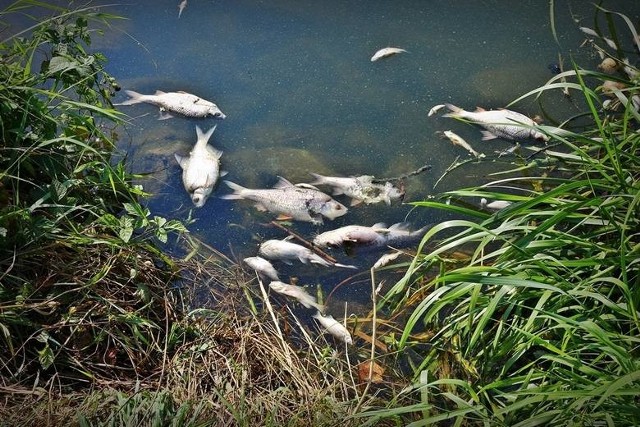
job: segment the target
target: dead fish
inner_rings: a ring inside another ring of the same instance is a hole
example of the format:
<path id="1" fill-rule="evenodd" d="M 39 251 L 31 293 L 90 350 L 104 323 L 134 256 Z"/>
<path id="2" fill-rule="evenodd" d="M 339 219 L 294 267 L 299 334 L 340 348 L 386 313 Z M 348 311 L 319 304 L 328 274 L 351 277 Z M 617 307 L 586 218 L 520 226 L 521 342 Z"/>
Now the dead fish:
<path id="1" fill-rule="evenodd" d="M 273 189 L 248 189 L 229 181 L 224 182 L 234 190 L 233 194 L 220 196 L 224 199 L 245 199 L 254 201 L 257 209 L 287 216 L 295 220 L 311 222 L 315 224 L 323 224 L 322 216 L 332 220 L 347 213 L 346 207 L 318 189 L 294 185 L 280 176 L 279 180 Z"/>
<path id="2" fill-rule="evenodd" d="M 265 258 L 273 260 L 279 260 L 290 265 L 292 260 L 298 260 L 304 264 L 311 263 L 329 267 L 330 266 L 355 269 L 356 267 L 352 265 L 345 265 L 328 261 L 304 246 L 289 242 L 288 238 L 283 240 L 268 240 L 262 243 L 259 247 L 258 254 Z"/>
<path id="3" fill-rule="evenodd" d="M 312 317 L 318 321 L 323 328 L 335 337 L 350 345 L 354 343 L 349 332 L 344 325 L 337 321 L 330 315 L 323 316 L 320 312 L 318 312 L 312 316 Z"/>
<path id="4" fill-rule="evenodd" d="M 316 298 L 311 295 L 302 287 L 281 282 L 282 281 L 273 281 L 269 283 L 269 288 L 276 292 L 297 299 L 305 308 L 314 308 L 318 310 L 318 312 L 324 312 L 325 307 L 317 302 Z"/>
<path id="5" fill-rule="evenodd" d="M 485 155 L 476 151 L 461 137 L 450 130 L 448 130 L 443 132 L 446 137 L 454 144 L 462 147 L 477 158 L 481 158 L 485 157 Z"/>
<path id="6" fill-rule="evenodd" d="M 398 258 L 402 253 L 403 252 L 398 251 L 394 251 L 396 252 L 388 253 L 383 255 L 376 261 L 372 267 L 374 269 L 378 269 L 383 267 L 390 263 L 392 261 Z"/>
<path id="7" fill-rule="evenodd" d="M 178 18 L 180 18 L 183 11 L 186 8 L 187 4 L 187 0 L 182 0 L 179 4 L 178 6 L 179 10 Z"/>
<path id="8" fill-rule="evenodd" d="M 451 112 L 443 116 L 467 120 L 484 127 L 486 130 L 482 132 L 483 136 L 482 140 L 491 140 L 499 137 L 513 140 L 531 138 L 547 142 L 549 140 L 548 136 L 536 130 L 537 124 L 530 118 L 520 113 L 510 110 L 505 109 L 491 110 L 486 110 L 479 108 L 474 112 L 469 112 L 451 104 L 446 104 L 446 106 Z"/>
<path id="9" fill-rule="evenodd" d="M 313 239 L 313 244 L 319 247 L 327 248 L 328 247 L 340 247 L 346 244 L 381 246 L 385 244 L 386 239 L 385 235 L 389 232 L 384 223 L 378 223 L 370 227 L 357 225 L 349 225 L 321 233 Z"/>
<path id="10" fill-rule="evenodd" d="M 256 271 L 259 275 L 272 279 L 270 280 L 279 281 L 279 277 L 278 273 L 271 263 L 267 260 L 261 257 L 256 256 L 252 257 L 243 258 L 243 262 Z"/>
<path id="11" fill-rule="evenodd" d="M 197 141 L 190 153 L 188 157 L 183 157 L 176 153 L 174 155 L 182 170 L 182 179 L 184 187 L 191 197 L 193 204 L 197 207 L 202 207 L 211 193 L 220 175 L 219 164 L 222 152 L 214 148 L 207 144 L 216 127 L 216 125 L 207 132 L 203 133 L 199 126 L 196 125 Z"/>
<path id="12" fill-rule="evenodd" d="M 333 187 L 333 195 L 337 195 L 344 194 L 352 199 L 351 206 L 362 203 L 369 204 L 383 202 L 390 206 L 393 201 L 400 200 L 404 197 L 404 191 L 394 186 L 390 181 L 383 184 L 374 182 L 374 176 L 365 175 L 354 177 L 332 177 L 311 173 L 315 180 L 311 185 L 328 185 Z"/>
<path id="13" fill-rule="evenodd" d="M 396 247 L 410 244 L 419 239 L 429 230 L 427 226 L 415 231 L 409 231 L 409 223 L 397 223 L 389 227 L 382 223 L 377 223 L 370 227 L 354 225 L 346 226 L 333 230 L 328 231 L 320 234 L 314 238 L 313 243 L 320 247 L 337 247 L 349 245 L 375 246 L 379 247 L 387 245 Z"/>
<path id="14" fill-rule="evenodd" d="M 428 116 L 431 116 L 435 114 L 440 110 L 446 106 L 445 104 L 438 104 L 431 108 L 428 113 Z"/>
<path id="15" fill-rule="evenodd" d="M 408 52 L 404 49 L 395 47 L 386 47 L 377 51 L 371 58 L 371 62 L 375 62 L 379 59 L 391 56 L 399 53 L 406 52 Z"/>
<path id="16" fill-rule="evenodd" d="M 488 203 L 487 199 L 485 198 L 481 198 L 480 204 L 481 208 L 496 211 L 503 209 L 511 205 L 512 203 L 507 201 L 499 200 Z"/>
<path id="17" fill-rule="evenodd" d="M 223 119 L 226 117 L 217 106 L 216 104 L 189 93 L 183 91 L 171 92 L 156 91 L 154 95 L 144 95 L 131 90 L 125 90 L 126 94 L 131 98 L 115 105 L 129 105 L 141 103 L 149 103 L 158 106 L 161 112 L 160 120 L 173 117 L 167 111 L 177 113 L 189 117 L 195 117 L 202 118 L 210 115 L 216 118 Z"/>

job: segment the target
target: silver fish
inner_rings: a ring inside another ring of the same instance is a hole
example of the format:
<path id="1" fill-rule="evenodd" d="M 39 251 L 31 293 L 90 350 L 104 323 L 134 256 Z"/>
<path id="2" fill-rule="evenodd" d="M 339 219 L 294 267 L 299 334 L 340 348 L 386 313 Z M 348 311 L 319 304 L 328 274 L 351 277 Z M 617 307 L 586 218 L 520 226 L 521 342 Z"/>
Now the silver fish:
<path id="1" fill-rule="evenodd" d="M 499 137 L 514 140 L 532 138 L 545 142 L 549 140 L 548 136 L 536 130 L 537 124 L 530 118 L 520 113 L 510 110 L 505 109 L 493 110 L 485 110 L 480 108 L 474 112 L 469 112 L 451 104 L 446 104 L 446 106 L 451 112 L 442 116 L 457 118 L 467 120 L 479 125 L 486 129 L 483 133 L 483 140 L 487 140 L 494 139 Z"/>
<path id="2" fill-rule="evenodd" d="M 384 202 L 388 205 L 397 200 L 401 200 L 404 196 L 404 191 L 396 187 L 388 181 L 384 184 L 376 183 L 373 176 L 365 175 L 354 177 L 332 177 L 311 173 L 315 180 L 311 185 L 328 185 L 333 187 L 333 195 L 338 195 L 342 194 L 346 195 L 352 199 L 351 204 L 353 206 L 361 203 L 370 204 Z"/>
<path id="3" fill-rule="evenodd" d="M 399 53 L 406 52 L 408 52 L 404 49 L 395 47 L 386 47 L 377 51 L 371 58 L 371 62 L 375 62 L 379 59 L 394 55 Z"/>
<path id="4" fill-rule="evenodd" d="M 397 223 L 389 227 L 382 223 L 378 223 L 370 227 L 362 226 L 347 226 L 322 233 L 315 238 L 313 243 L 321 247 L 338 247 L 347 244 L 353 244 L 365 246 L 375 246 L 379 247 L 387 245 L 396 247 L 410 244 L 421 238 L 428 229 L 428 225 L 418 230 L 410 231 L 408 223 Z"/>
<path id="5" fill-rule="evenodd" d="M 294 185 L 280 176 L 279 181 L 273 189 L 248 189 L 229 181 L 224 182 L 236 192 L 232 194 L 220 196 L 224 199 L 246 199 L 254 201 L 257 209 L 287 216 L 297 220 L 311 222 L 315 224 L 323 224 L 322 216 L 332 220 L 347 213 L 347 208 L 324 193 L 315 188 L 303 187 L 299 185 Z"/>
<path id="6" fill-rule="evenodd" d="M 182 175 L 182 179 L 184 187 L 191 197 L 193 204 L 197 207 L 202 207 L 211 193 L 215 185 L 220 174 L 219 167 L 220 157 L 222 156 L 222 152 L 208 145 L 208 141 L 215 130 L 216 126 L 212 127 L 208 132 L 203 133 L 200 127 L 196 126 L 197 141 L 190 153 L 188 157 L 183 157 L 177 154 L 173 154 L 183 171 Z"/>
<path id="7" fill-rule="evenodd" d="M 403 253 L 399 251 L 395 251 L 397 252 L 388 253 L 383 255 L 376 261 L 372 267 L 374 269 L 378 269 L 383 267 L 400 256 Z"/>
<path id="8" fill-rule="evenodd" d="M 311 250 L 301 245 L 290 242 L 286 239 L 282 240 L 271 239 L 264 242 L 259 246 L 258 254 L 265 258 L 273 260 L 279 260 L 287 264 L 291 264 L 291 260 L 298 260 L 304 264 L 311 263 L 326 266 L 332 266 L 346 268 L 351 268 L 355 269 L 356 267 L 352 265 L 345 265 L 328 261 L 318 255 Z"/>
<path id="9" fill-rule="evenodd" d="M 511 205 L 511 202 L 500 200 L 495 201 L 488 203 L 487 199 L 485 198 L 481 198 L 480 204 L 481 208 L 496 211 L 503 209 Z"/>
<path id="10" fill-rule="evenodd" d="M 472 154 L 477 158 L 481 158 L 485 157 L 485 155 L 476 151 L 461 137 L 450 130 L 448 130 L 443 132 L 446 137 L 454 144 L 462 147 Z"/>
<path id="11" fill-rule="evenodd" d="M 179 10 L 178 18 L 180 18 L 183 11 L 186 8 L 187 4 L 187 0 L 182 0 L 179 4 L 178 6 Z"/>
<path id="12" fill-rule="evenodd" d="M 344 325 L 337 321 L 330 315 L 323 316 L 320 312 L 318 312 L 312 316 L 315 319 L 330 333 L 337 338 L 350 345 L 354 343 L 349 332 Z"/>
<path id="13" fill-rule="evenodd" d="M 292 297 L 299 301 L 305 308 L 314 308 L 321 312 L 325 310 L 324 306 L 318 303 L 316 298 L 311 295 L 302 287 L 281 282 L 282 281 L 273 281 L 269 283 L 270 289 L 281 294 Z"/>
<path id="14" fill-rule="evenodd" d="M 158 106 L 161 112 L 160 119 L 166 119 L 172 117 L 167 111 L 178 113 L 185 116 L 202 118 L 210 115 L 216 118 L 223 119 L 226 117 L 217 106 L 216 104 L 189 93 L 181 91 L 175 92 L 168 92 L 156 91 L 154 95 L 144 95 L 131 90 L 124 90 L 131 98 L 115 105 L 129 105 L 141 103 L 149 103 Z"/>
<path id="15" fill-rule="evenodd" d="M 386 240 L 385 235 L 389 232 L 384 223 L 379 223 L 370 227 L 357 225 L 350 225 L 324 232 L 315 237 L 313 241 L 314 245 L 325 248 L 330 247 L 340 247 L 346 244 L 356 244 L 365 246 L 369 245 L 376 246 L 381 246 L 385 244 Z"/>
<path id="16" fill-rule="evenodd" d="M 261 275 L 275 281 L 279 281 L 279 277 L 278 273 L 271 263 L 267 260 L 261 257 L 256 256 L 254 257 L 248 257 L 243 259 L 243 262 L 253 269 Z"/>
<path id="17" fill-rule="evenodd" d="M 431 116 L 437 113 L 438 111 L 446 106 L 445 104 L 438 104 L 431 108 L 428 113 L 428 116 Z"/>

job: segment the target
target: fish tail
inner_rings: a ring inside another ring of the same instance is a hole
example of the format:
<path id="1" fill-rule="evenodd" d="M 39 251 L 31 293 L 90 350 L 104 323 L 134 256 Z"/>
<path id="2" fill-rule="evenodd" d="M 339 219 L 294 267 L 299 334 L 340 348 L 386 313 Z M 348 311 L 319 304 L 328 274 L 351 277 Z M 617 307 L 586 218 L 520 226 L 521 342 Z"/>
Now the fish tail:
<path id="1" fill-rule="evenodd" d="M 246 188 L 227 180 L 223 181 L 223 182 L 233 190 L 234 190 L 234 193 L 220 196 L 220 198 L 225 199 L 232 200 L 243 199 L 242 192 L 247 189 Z"/>
<path id="2" fill-rule="evenodd" d="M 318 313 L 324 313 L 326 310 L 326 306 L 316 302 L 314 302 L 310 304 L 310 305 L 318 310 Z M 308 308 L 310 308 L 309 306 Z"/>
<path id="3" fill-rule="evenodd" d="M 353 265 L 347 265 L 338 263 L 334 263 L 333 266 L 343 268 L 353 269 L 357 269 L 357 266 Z"/>
<path id="4" fill-rule="evenodd" d="M 196 146 L 206 146 L 211 136 L 214 132 L 217 126 L 218 125 L 215 125 L 205 133 L 204 133 L 198 125 L 196 125 L 196 129 L 197 139 Z"/>
<path id="5" fill-rule="evenodd" d="M 308 184 L 313 185 L 320 185 L 324 183 L 325 181 L 325 177 L 322 175 L 316 173 L 310 172 L 310 173 L 315 179 L 316 180 Z"/>
<path id="6" fill-rule="evenodd" d="M 139 93 L 132 90 L 125 90 L 125 92 L 130 98 L 126 100 L 121 103 L 115 104 L 113 105 L 130 105 L 139 103 L 144 102 L 142 98 L 144 97 L 144 95 Z"/>
<path id="7" fill-rule="evenodd" d="M 444 106 L 450 110 L 450 113 L 446 113 L 441 117 L 460 117 L 463 110 L 463 109 L 452 104 L 446 103 Z"/>

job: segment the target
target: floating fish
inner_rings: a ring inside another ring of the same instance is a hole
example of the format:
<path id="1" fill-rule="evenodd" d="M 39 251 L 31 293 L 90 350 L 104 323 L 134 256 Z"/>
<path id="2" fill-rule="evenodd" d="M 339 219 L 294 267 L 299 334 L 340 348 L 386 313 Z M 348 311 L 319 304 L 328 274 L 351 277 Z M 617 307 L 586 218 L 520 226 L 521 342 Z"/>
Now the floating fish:
<path id="1" fill-rule="evenodd" d="M 372 267 L 374 269 L 378 269 L 383 267 L 390 263 L 392 261 L 398 258 L 402 253 L 403 252 L 398 251 L 394 251 L 396 252 L 388 253 L 383 255 L 376 261 Z"/>
<path id="2" fill-rule="evenodd" d="M 168 92 L 156 91 L 154 95 L 144 95 L 131 90 L 124 90 L 131 98 L 115 105 L 129 105 L 141 103 L 149 103 L 158 106 L 161 112 L 160 119 L 166 119 L 173 116 L 166 111 L 177 113 L 185 116 L 202 118 L 210 115 L 216 118 L 223 119 L 226 117 L 217 106 L 216 104 L 189 93 L 181 91 L 175 92 Z"/>
<path id="3" fill-rule="evenodd" d="M 355 225 L 344 226 L 337 229 L 328 231 L 320 234 L 314 238 L 313 243 L 320 247 L 338 247 L 348 245 L 375 246 L 378 247 L 388 245 L 396 247 L 410 244 L 419 239 L 429 230 L 427 226 L 415 231 L 410 231 L 408 223 L 397 223 L 389 227 L 382 223 L 377 223 L 370 227 Z"/>
<path id="4" fill-rule="evenodd" d="M 344 194 L 352 198 L 351 206 L 356 205 L 361 203 L 370 204 L 381 202 L 391 205 L 392 201 L 401 200 L 404 196 L 404 191 L 396 187 L 392 183 L 388 182 L 383 184 L 374 182 L 374 176 L 365 175 L 356 177 L 335 177 L 323 176 L 315 173 L 311 173 L 316 180 L 310 185 L 328 185 L 333 187 L 333 195 L 337 195 Z"/>
<path id="5" fill-rule="evenodd" d="M 428 115 L 429 117 L 435 114 L 440 110 L 447 106 L 444 104 L 439 104 L 437 105 L 436 105 L 429 110 Z"/>
<path id="6" fill-rule="evenodd" d="M 491 110 L 486 110 L 479 108 L 474 112 L 469 112 L 451 104 L 446 104 L 446 106 L 451 112 L 444 115 L 444 117 L 450 117 L 467 120 L 484 127 L 487 131 L 483 131 L 483 140 L 487 140 L 494 139 L 499 137 L 513 140 L 531 138 L 547 142 L 549 140 L 548 136 L 536 130 L 537 124 L 530 118 L 520 113 L 510 110 L 505 109 Z"/>
<path id="7" fill-rule="evenodd" d="M 314 308 L 318 310 L 318 312 L 324 312 L 325 307 L 317 302 L 316 298 L 311 295 L 302 287 L 281 282 L 282 281 L 273 281 L 269 283 L 269 287 L 274 291 L 278 293 L 292 297 L 299 301 L 305 308 Z"/>
<path id="8" fill-rule="evenodd" d="M 378 223 L 370 227 L 357 225 L 350 225 L 324 232 L 315 237 L 313 241 L 314 245 L 325 248 L 330 247 L 340 247 L 346 244 L 381 246 L 385 244 L 386 239 L 385 235 L 389 232 L 384 223 Z"/>
<path id="9" fill-rule="evenodd" d="M 485 198 L 481 198 L 480 204 L 481 208 L 496 211 L 503 209 L 511 205 L 512 203 L 507 201 L 499 200 L 488 203 L 487 199 Z"/>
<path id="10" fill-rule="evenodd" d="M 304 264 L 311 263 L 326 266 L 332 266 L 346 268 L 351 268 L 355 269 L 356 267 L 352 265 L 345 265 L 328 261 L 318 255 L 311 250 L 301 245 L 290 242 L 286 239 L 282 240 L 271 239 L 264 242 L 260 245 L 258 251 L 259 255 L 265 258 L 273 260 L 279 260 L 287 264 L 291 264 L 291 260 L 298 260 Z"/>
<path id="11" fill-rule="evenodd" d="M 244 262 L 262 276 L 269 278 L 275 281 L 280 281 L 278 273 L 271 263 L 267 260 L 261 257 L 256 256 L 254 257 L 248 257 L 243 259 L 243 263 Z"/>
<path id="12" fill-rule="evenodd" d="M 182 0 L 179 4 L 178 6 L 179 10 L 178 18 L 180 18 L 183 11 L 186 8 L 187 4 L 187 0 Z"/>
<path id="13" fill-rule="evenodd" d="M 443 132 L 446 137 L 454 144 L 462 147 L 477 158 L 481 158 L 485 157 L 485 155 L 476 151 L 461 137 L 450 130 L 448 130 Z"/>
<path id="14" fill-rule="evenodd" d="M 233 194 L 220 196 L 224 199 L 245 199 L 254 201 L 257 209 L 287 216 L 295 220 L 311 222 L 315 224 L 323 224 L 322 216 L 332 220 L 347 213 L 346 207 L 318 189 L 307 186 L 294 185 L 280 176 L 279 181 L 273 189 L 248 189 L 229 181 L 224 182 L 234 190 Z"/>
<path id="15" fill-rule="evenodd" d="M 354 343 L 349 332 L 344 325 L 337 321 L 330 315 L 323 316 L 320 312 L 318 312 L 312 316 L 315 319 L 331 334 L 335 337 L 350 345 Z"/>
<path id="16" fill-rule="evenodd" d="M 184 187 L 191 197 L 193 204 L 197 207 L 202 207 L 211 193 L 220 175 L 219 166 L 220 158 L 223 153 L 207 144 L 216 127 L 216 125 L 207 132 L 203 133 L 199 126 L 196 125 L 197 141 L 190 153 L 188 157 L 183 157 L 177 154 L 173 154 L 182 169 L 182 179 Z"/>
<path id="17" fill-rule="evenodd" d="M 408 52 L 404 49 L 395 47 L 386 47 L 377 51 L 371 58 L 371 62 L 375 62 L 379 59 L 391 56 L 399 53 L 406 52 Z"/>

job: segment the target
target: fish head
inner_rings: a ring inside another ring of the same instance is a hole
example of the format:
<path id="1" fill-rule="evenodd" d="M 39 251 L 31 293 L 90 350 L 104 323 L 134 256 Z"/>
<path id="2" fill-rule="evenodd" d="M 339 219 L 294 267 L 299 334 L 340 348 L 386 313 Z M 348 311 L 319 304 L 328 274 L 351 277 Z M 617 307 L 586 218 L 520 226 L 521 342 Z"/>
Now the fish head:
<path id="1" fill-rule="evenodd" d="M 194 191 L 191 195 L 191 199 L 195 207 L 199 207 L 197 208 L 203 207 L 207 200 L 211 192 L 211 189 L 205 188 L 198 188 L 194 190 Z"/>
<path id="2" fill-rule="evenodd" d="M 226 116 L 214 103 L 209 109 L 208 113 L 215 118 L 220 119 L 224 119 L 227 117 Z"/>
<path id="3" fill-rule="evenodd" d="M 332 199 L 323 204 L 320 210 L 320 214 L 331 220 L 344 215 L 347 213 L 347 207 L 340 203 Z"/>
<path id="4" fill-rule="evenodd" d="M 546 135 L 540 132 L 533 130 L 531 131 L 531 135 L 535 140 L 545 142 L 545 143 L 549 141 L 549 137 Z"/>
<path id="5" fill-rule="evenodd" d="M 385 201 L 387 204 L 391 204 L 391 201 L 398 200 L 403 200 L 405 195 L 404 189 L 399 188 L 395 186 L 390 182 L 386 182 L 385 187 Z"/>

